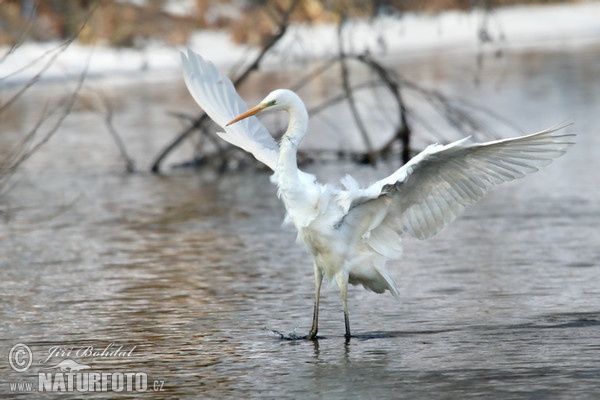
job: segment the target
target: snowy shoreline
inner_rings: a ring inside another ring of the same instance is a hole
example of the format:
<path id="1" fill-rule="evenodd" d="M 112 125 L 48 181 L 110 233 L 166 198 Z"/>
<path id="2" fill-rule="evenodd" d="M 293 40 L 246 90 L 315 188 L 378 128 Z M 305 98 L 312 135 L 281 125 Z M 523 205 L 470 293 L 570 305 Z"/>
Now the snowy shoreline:
<path id="1" fill-rule="evenodd" d="M 371 22 L 363 21 L 352 22 L 343 34 L 349 51 L 361 52 L 367 49 L 376 56 L 387 56 L 401 53 L 405 56 L 439 50 L 458 50 L 462 52 L 475 52 L 483 46 L 478 37 L 480 29 L 484 23 L 491 42 L 484 45 L 517 51 L 531 49 L 579 46 L 600 43 L 600 1 L 546 6 L 518 6 L 498 9 L 487 15 L 478 10 L 467 12 L 448 11 L 437 15 L 407 14 L 400 18 L 379 18 Z M 185 47 L 170 47 L 155 43 L 140 49 L 118 49 L 99 46 L 91 47 L 73 43 L 52 62 L 39 78 L 48 81 L 76 80 L 87 68 L 87 76 L 92 78 L 125 77 L 130 78 L 149 73 L 177 74 L 180 68 L 180 52 Z M 265 62 L 274 61 L 277 55 L 283 55 L 286 60 L 323 58 L 337 48 L 336 26 L 324 25 L 293 25 Z M 4 85 L 14 85 L 28 80 L 40 73 L 59 50 L 60 42 L 47 43 L 26 43 L 8 55 L 9 47 L 0 48 L 0 81 Z M 187 45 L 222 68 L 226 68 L 256 53 L 257 49 L 232 43 L 227 33 L 222 31 L 202 31 L 192 35 Z"/>

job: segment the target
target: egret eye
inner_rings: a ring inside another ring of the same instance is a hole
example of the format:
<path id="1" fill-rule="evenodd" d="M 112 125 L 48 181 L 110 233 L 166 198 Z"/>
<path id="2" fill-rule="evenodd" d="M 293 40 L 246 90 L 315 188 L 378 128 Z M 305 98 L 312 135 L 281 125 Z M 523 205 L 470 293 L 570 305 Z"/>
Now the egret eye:
<path id="1" fill-rule="evenodd" d="M 265 105 L 268 107 L 276 105 L 276 100 L 273 100 L 269 102 Z"/>

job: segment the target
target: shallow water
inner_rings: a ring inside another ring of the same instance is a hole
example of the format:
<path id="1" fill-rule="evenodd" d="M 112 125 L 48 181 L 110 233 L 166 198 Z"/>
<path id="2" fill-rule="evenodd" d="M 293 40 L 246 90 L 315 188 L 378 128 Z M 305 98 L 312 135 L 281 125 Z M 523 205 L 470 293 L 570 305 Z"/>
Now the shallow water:
<path id="1" fill-rule="evenodd" d="M 141 372 L 147 374 L 149 392 L 158 389 L 157 398 L 457 398 L 465 396 L 519 398 L 596 398 L 600 393 L 600 209 L 599 149 L 600 47 L 584 47 L 555 51 L 520 53 L 485 65 L 479 86 L 473 84 L 475 69 L 473 55 L 440 54 L 399 61 L 406 76 L 495 110 L 531 132 L 568 119 L 576 123 L 569 130 L 580 134 L 567 155 L 536 175 L 499 188 L 436 237 L 424 242 L 406 239 L 404 260 L 388 264 L 400 287 L 401 301 L 352 287 L 348 298 L 354 338 L 347 344 L 343 336 L 343 317 L 337 288 L 324 289 L 318 342 L 282 340 L 275 332 L 306 334 L 311 323 L 313 284 L 311 261 L 301 248 L 294 245 L 295 233 L 280 226 L 284 213 L 266 173 L 248 172 L 224 174 L 175 170 L 161 176 L 122 173 L 122 164 L 95 108 L 81 108 L 69 118 L 59 133 L 29 162 L 9 195 L 3 199 L 4 221 L 0 227 L 0 300 L 1 397 L 20 394 L 10 389 L 10 382 L 33 382 L 38 389 L 38 372 L 58 372 L 53 366 L 67 357 L 101 372 Z M 136 84 L 97 83 L 118 106 L 115 122 L 139 168 L 143 168 L 179 125 L 165 115 L 164 103 L 171 109 L 194 109 L 178 77 L 157 81 L 149 79 Z M 323 180 L 333 181 L 349 172 L 366 183 L 398 166 L 382 165 L 376 170 L 341 163 L 309 166 Z M 16 131 L 32 120 L 43 101 L 38 92 L 2 125 Z M 11 348 L 19 342 L 30 346 L 34 362 L 27 372 L 17 373 L 6 361 Z M 91 345 L 97 352 L 111 345 L 126 352 L 105 356 L 84 353 Z M 116 392 L 78 394 L 82 397 L 114 397 Z"/>

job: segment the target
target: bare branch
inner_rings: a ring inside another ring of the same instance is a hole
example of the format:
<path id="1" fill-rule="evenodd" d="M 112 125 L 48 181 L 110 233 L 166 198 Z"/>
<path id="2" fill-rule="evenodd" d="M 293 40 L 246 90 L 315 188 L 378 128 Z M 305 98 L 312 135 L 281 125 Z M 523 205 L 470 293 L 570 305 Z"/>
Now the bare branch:
<path id="1" fill-rule="evenodd" d="M 56 133 L 63 122 L 70 113 L 74 105 L 87 74 L 83 72 L 78 80 L 75 88 L 69 98 L 66 99 L 66 104 L 59 103 L 50 113 L 42 113 L 42 116 L 27 135 L 25 141 L 22 142 L 18 157 L 12 160 L 11 165 L 3 166 L 0 172 L 0 188 L 4 187 L 6 182 L 12 177 L 19 167 L 41 148 Z M 29 148 L 27 148 L 28 144 L 37 136 L 41 127 L 42 123 L 46 121 L 48 114 L 54 114 L 59 108 L 64 108 L 58 118 L 46 132 L 40 140 Z M 0 195 L 6 194 L 3 191 Z"/>
<path id="2" fill-rule="evenodd" d="M 98 96 L 101 100 L 103 104 L 106 111 L 104 117 L 104 121 L 108 131 L 114 140 L 120 153 L 122 157 L 125 162 L 127 172 L 131 173 L 135 171 L 135 163 L 128 153 L 126 149 L 125 145 L 117 131 L 114 126 L 113 122 L 114 112 L 112 106 L 105 95 L 101 92 L 97 92 Z"/>
<path id="3" fill-rule="evenodd" d="M 33 19 L 36 13 L 37 9 L 37 2 L 35 2 L 31 9 L 30 13 L 27 17 L 27 25 L 25 29 L 23 29 L 15 39 L 8 50 L 4 53 L 0 59 L 0 64 L 5 61 L 8 56 L 15 52 L 15 50 L 21 46 L 27 33 L 30 31 L 33 24 Z"/>
<path id="4" fill-rule="evenodd" d="M 376 159 L 370 139 L 369 135 L 363 123 L 356 105 L 350 82 L 348 67 L 346 63 L 346 56 L 343 47 L 343 41 L 342 32 L 344 24 L 344 20 L 343 17 L 338 27 L 338 43 L 339 59 L 341 70 L 342 83 L 350 109 L 351 109 L 352 115 L 358 129 L 363 139 L 366 149 L 368 163 L 375 166 Z"/>
<path id="5" fill-rule="evenodd" d="M 68 97 L 60 101 L 49 111 L 46 106 L 35 124 L 19 143 L 0 164 L 0 196 L 6 194 L 10 187 L 7 183 L 16 172 L 21 165 L 25 162 L 43 146 L 58 130 L 66 118 L 70 113 L 77 99 L 79 93 L 87 76 L 88 64 L 80 75 L 77 81 L 75 88 Z M 0 108 L 0 113 L 4 112 L 11 106 L 31 87 L 38 82 L 43 73 L 54 63 L 57 58 L 76 38 L 88 21 L 96 7 L 94 7 L 88 14 L 75 35 L 62 43 L 57 47 L 44 54 L 25 68 L 27 68 L 45 57 L 49 54 L 54 53 L 48 61 L 36 75 L 30 79 L 5 103 Z M 44 123 L 48 120 L 50 116 L 57 114 L 62 109 L 58 117 L 48 129 L 42 135 L 40 132 Z M 40 135 L 41 137 L 37 142 L 33 143 Z M 11 49 L 11 53 L 15 51 L 16 47 Z"/>
<path id="6" fill-rule="evenodd" d="M 400 120 L 400 125 L 397 130 L 396 135 L 385 145 L 383 151 L 387 147 L 391 147 L 393 143 L 396 139 L 400 140 L 402 147 L 402 153 L 401 157 L 403 164 L 409 161 L 411 157 L 410 150 L 410 142 L 411 130 L 407 118 L 407 110 L 398 81 L 394 79 L 390 72 L 380 64 L 375 61 L 369 54 L 358 55 L 357 60 L 358 60 L 366 64 L 377 73 L 380 78 L 388 88 L 390 92 L 395 100 L 398 107 L 398 113 Z"/>
<path id="7" fill-rule="evenodd" d="M 46 57 L 49 54 L 54 53 L 42 68 L 32 78 L 28 80 L 26 84 L 6 102 L 0 106 L 0 113 L 9 108 L 18 98 L 38 81 L 41 77 L 55 61 L 59 55 L 63 53 L 76 39 L 87 23 L 99 5 L 95 5 L 89 12 L 76 33 L 71 37 L 64 41 L 55 48 L 48 50 L 40 56 L 18 70 L 14 71 L 10 74 L 1 78 L 0 80 L 7 79 L 16 75 L 22 72 Z M 8 54 L 15 51 L 12 47 Z M 87 68 L 85 74 L 87 74 Z"/>
<path id="8" fill-rule="evenodd" d="M 237 79 L 235 79 L 234 84 L 236 87 L 246 80 L 250 74 L 258 68 L 264 57 L 269 51 L 285 34 L 289 24 L 288 24 L 291 14 L 298 4 L 300 0 L 294 0 L 290 6 L 282 16 L 278 31 L 269 41 L 253 61 Z M 182 132 L 159 153 L 152 165 L 151 172 L 156 173 L 160 173 L 160 166 L 165 158 L 187 138 L 191 134 L 201 128 L 204 123 L 210 118 L 204 113 L 199 117 L 186 129 Z"/>

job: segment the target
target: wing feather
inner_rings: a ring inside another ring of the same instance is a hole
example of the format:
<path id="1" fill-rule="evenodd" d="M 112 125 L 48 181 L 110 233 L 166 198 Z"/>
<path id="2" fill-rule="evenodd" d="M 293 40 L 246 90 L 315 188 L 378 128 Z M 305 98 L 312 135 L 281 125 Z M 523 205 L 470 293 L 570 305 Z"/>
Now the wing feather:
<path id="1" fill-rule="evenodd" d="M 255 158 L 274 170 L 277 162 L 279 150 L 277 144 L 268 131 L 256 117 L 250 117 L 228 127 L 224 126 L 231 120 L 249 108 L 237 93 L 230 79 L 220 74 L 216 67 L 209 61 L 205 60 L 198 54 L 189 49 L 187 53 L 181 53 L 184 78 L 188 90 L 197 103 L 213 121 L 223 128 L 225 132 L 216 132 L 222 139 L 252 154 Z"/>
<path id="2" fill-rule="evenodd" d="M 562 127 L 520 137 L 483 143 L 468 142 L 468 138 L 446 145 L 431 145 L 390 176 L 377 182 L 358 193 L 346 217 L 347 221 L 359 220 L 373 214 L 373 209 L 386 207 L 387 213 L 381 224 L 382 232 L 389 230 L 391 225 L 396 232 L 406 233 L 421 240 L 433 236 L 451 222 L 469 205 L 481 199 L 489 189 L 501 183 L 523 177 L 549 164 L 556 158 L 564 154 L 567 148 L 574 143 L 570 140 L 576 135 L 558 132 Z M 381 237 L 376 226 L 369 233 L 369 237 Z M 372 248 L 379 248 L 379 244 L 374 244 Z"/>

